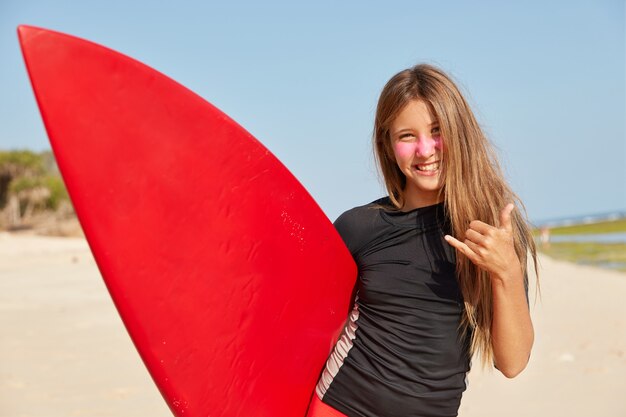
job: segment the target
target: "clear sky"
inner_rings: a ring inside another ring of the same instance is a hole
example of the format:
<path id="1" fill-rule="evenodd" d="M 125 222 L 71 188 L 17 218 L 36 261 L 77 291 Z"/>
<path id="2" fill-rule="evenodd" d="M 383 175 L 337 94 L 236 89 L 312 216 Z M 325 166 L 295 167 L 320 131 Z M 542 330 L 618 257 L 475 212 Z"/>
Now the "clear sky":
<path id="1" fill-rule="evenodd" d="M 21 23 L 49 28 L 92 40 L 131 56 L 174 78 L 223 110 L 258 138 L 295 174 L 332 220 L 348 208 L 368 202 L 384 194 L 369 147 L 376 99 L 384 83 L 397 71 L 423 61 L 441 66 L 459 82 L 484 129 L 497 148 L 511 184 L 525 202 L 531 219 L 535 221 L 626 209 L 626 131 L 625 0 L 567 0 L 514 2 L 488 1 L 281 1 L 138 1 L 0 0 L 0 149 L 49 149 L 48 143 L 18 47 L 16 26 Z"/>

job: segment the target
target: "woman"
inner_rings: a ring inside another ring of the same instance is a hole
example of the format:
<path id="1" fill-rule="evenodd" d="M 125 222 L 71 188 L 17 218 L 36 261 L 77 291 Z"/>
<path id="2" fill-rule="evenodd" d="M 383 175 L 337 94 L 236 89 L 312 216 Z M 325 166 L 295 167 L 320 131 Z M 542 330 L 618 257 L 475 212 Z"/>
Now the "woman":
<path id="1" fill-rule="evenodd" d="M 480 353 L 484 363 L 491 363 L 507 377 L 514 377 L 526 367 L 534 337 L 528 306 L 526 268 L 528 251 L 536 264 L 536 251 L 529 229 L 518 208 L 522 204 L 506 183 L 490 145 L 457 87 L 445 73 L 431 65 L 419 65 L 394 75 L 384 87 L 377 106 L 373 139 L 375 152 L 388 192 L 388 197 L 348 211 L 338 218 L 335 225 L 355 259 L 359 270 L 354 305 L 345 328 L 320 377 L 308 416 L 390 417 L 401 416 L 456 416 L 473 354 Z"/>

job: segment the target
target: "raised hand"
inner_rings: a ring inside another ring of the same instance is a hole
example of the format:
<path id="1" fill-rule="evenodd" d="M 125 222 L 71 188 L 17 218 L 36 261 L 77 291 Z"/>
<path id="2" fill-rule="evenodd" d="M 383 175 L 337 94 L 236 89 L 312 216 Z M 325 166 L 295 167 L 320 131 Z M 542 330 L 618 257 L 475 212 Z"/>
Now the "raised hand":
<path id="1" fill-rule="evenodd" d="M 522 271 L 519 259 L 515 251 L 511 218 L 511 214 L 515 207 L 511 202 L 500 212 L 500 227 L 495 227 L 478 220 L 472 221 L 465 233 L 465 238 L 462 242 L 449 235 L 445 236 L 446 241 L 462 253 L 476 265 L 496 277 L 503 278 Z"/>

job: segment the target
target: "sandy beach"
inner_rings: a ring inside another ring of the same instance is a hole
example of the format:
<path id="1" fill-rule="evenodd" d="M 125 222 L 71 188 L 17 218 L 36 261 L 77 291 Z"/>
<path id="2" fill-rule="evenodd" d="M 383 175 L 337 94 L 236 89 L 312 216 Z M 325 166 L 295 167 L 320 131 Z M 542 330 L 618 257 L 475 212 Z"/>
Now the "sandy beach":
<path id="1" fill-rule="evenodd" d="M 0 417 L 111 416 L 172 416 L 140 360 L 113 306 L 85 240 L 80 238 L 58 238 L 0 233 L 0 327 L 2 331 L 0 347 Z M 482 372 L 476 359 L 459 415 L 463 417 L 517 416 L 626 417 L 626 379 L 626 274 L 569 264 L 541 257 L 541 298 L 536 300 L 531 286 L 531 306 L 536 334 L 535 346 L 528 368 L 517 378 L 509 381 L 496 371 Z"/>

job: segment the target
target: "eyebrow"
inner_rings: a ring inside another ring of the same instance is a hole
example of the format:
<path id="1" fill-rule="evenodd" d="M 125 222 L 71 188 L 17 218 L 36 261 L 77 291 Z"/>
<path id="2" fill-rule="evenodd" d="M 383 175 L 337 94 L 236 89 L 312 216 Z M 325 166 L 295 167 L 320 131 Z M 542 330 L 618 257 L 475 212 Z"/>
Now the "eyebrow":
<path id="1" fill-rule="evenodd" d="M 399 130 L 398 130 L 392 133 L 395 135 L 405 132 L 409 132 L 413 130 L 410 128 L 403 128 Z M 434 121 L 427 126 L 431 127 L 435 125 L 439 125 L 439 123 L 438 121 Z"/>

